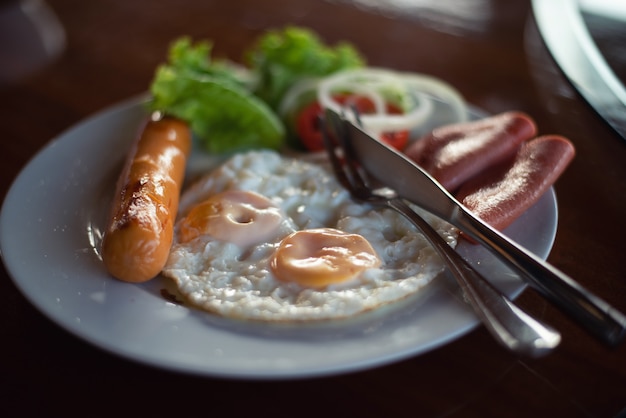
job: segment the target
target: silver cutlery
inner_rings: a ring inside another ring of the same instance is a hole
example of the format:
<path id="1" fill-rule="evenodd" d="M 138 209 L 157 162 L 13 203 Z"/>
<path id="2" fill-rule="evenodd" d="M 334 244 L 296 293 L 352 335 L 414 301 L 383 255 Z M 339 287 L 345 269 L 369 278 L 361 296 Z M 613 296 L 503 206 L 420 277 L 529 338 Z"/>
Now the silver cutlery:
<path id="1" fill-rule="evenodd" d="M 490 226 L 472 214 L 432 177 L 404 155 L 373 138 L 360 127 L 345 117 L 327 109 L 325 113 L 325 122 L 330 125 L 342 129 L 342 137 L 353 156 L 360 164 L 361 169 L 378 182 L 394 190 L 398 196 L 418 206 L 457 227 L 491 252 L 549 301 L 572 319 L 589 333 L 608 346 L 615 347 L 626 337 L 626 316 L 606 302 L 586 289 L 573 279 Z"/>
<path id="2" fill-rule="evenodd" d="M 510 300 L 475 270 L 439 235 L 437 231 L 392 190 L 384 187 L 378 188 L 372 185 L 366 172 L 362 170 L 359 163 L 354 157 L 345 143 L 345 131 L 340 120 L 330 118 L 333 124 L 331 132 L 328 125 L 324 125 L 323 138 L 331 164 L 339 181 L 351 194 L 354 199 L 368 204 L 390 208 L 405 216 L 414 226 L 418 228 L 441 257 L 460 286 L 464 296 L 486 328 L 501 345 L 518 354 L 533 357 L 539 357 L 548 354 L 559 344 L 561 337 L 558 332 L 533 318 Z"/>

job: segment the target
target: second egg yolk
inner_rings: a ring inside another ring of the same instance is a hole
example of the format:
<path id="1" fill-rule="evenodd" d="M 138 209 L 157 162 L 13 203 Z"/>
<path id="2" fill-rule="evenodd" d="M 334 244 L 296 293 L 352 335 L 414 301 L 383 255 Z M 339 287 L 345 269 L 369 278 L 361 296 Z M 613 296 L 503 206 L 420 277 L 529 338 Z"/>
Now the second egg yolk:
<path id="1" fill-rule="evenodd" d="M 275 252 L 271 262 L 271 267 L 274 274 L 279 280 L 287 282 L 295 282 L 306 287 L 320 288 L 333 284 L 345 282 L 354 278 L 361 272 L 367 269 L 380 266 L 381 262 L 375 251 L 363 236 L 331 228 L 319 228 L 294 232 L 283 240 Z"/>

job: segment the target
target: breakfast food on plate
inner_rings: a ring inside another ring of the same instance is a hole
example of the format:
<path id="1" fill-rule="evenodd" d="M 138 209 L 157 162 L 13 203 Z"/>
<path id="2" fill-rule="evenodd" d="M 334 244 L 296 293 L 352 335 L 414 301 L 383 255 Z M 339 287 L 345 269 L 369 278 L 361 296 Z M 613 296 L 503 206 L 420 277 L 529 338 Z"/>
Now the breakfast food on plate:
<path id="1" fill-rule="evenodd" d="M 421 234 L 400 215 L 388 209 L 376 209 L 354 202 L 347 191 L 337 181 L 328 163 L 319 157 L 296 158 L 265 150 L 237 154 L 183 191 L 171 254 L 162 274 L 174 280 L 179 291 L 189 304 L 223 316 L 260 321 L 306 321 L 348 317 L 415 294 L 443 270 L 443 263 Z M 446 240 L 455 246 L 457 231 L 445 222 L 424 214 Z M 200 212 L 210 214 L 211 222 L 206 222 Z M 231 235 L 222 231 L 229 230 L 238 231 Z"/>
<path id="2" fill-rule="evenodd" d="M 538 129 L 530 117 L 520 112 L 509 112 L 469 123 L 467 107 L 459 92 L 443 81 L 427 75 L 367 67 L 358 52 L 347 43 L 328 48 L 311 30 L 292 27 L 264 34 L 245 55 L 246 66 L 209 58 L 211 42 L 192 43 L 187 37 L 173 42 L 167 62 L 156 69 L 147 108 L 166 116 L 147 122 L 121 173 L 101 249 L 104 264 L 112 275 L 124 281 L 142 282 L 161 274 L 174 281 L 186 304 L 230 318 L 283 323 L 346 318 L 414 295 L 443 271 L 444 263 L 424 238 L 404 217 L 389 209 L 377 209 L 352 201 L 349 192 L 338 183 L 322 150 L 320 118 L 327 107 L 359 123 L 364 130 L 410 157 L 432 174 L 479 216 L 498 228 L 504 228 L 540 197 L 562 172 L 573 156 L 573 147 L 566 139 L 553 136 L 533 139 Z M 192 139 L 199 145 L 194 153 L 206 152 L 222 163 L 198 174 L 186 166 Z M 453 247 L 457 243 L 458 231 L 446 222 L 415 208 Z M 186 168 L 199 176 L 181 191 Z"/>
<path id="3" fill-rule="evenodd" d="M 158 120 L 148 120 L 142 130 L 129 154 L 118 180 L 111 208 L 110 218 L 104 233 L 101 251 L 103 262 L 110 274 L 121 280 L 132 282 L 140 282 L 148 280 L 158 275 L 168 258 L 172 240 L 173 227 L 178 207 L 179 192 L 183 181 L 187 157 L 191 147 L 191 136 L 188 125 L 171 117 Z"/>
<path id="4" fill-rule="evenodd" d="M 535 136 L 537 131 L 534 121 L 528 116 L 520 112 L 511 111 L 485 118 L 464 123 L 448 124 L 435 129 L 414 143 L 405 150 L 406 155 L 427 171 L 449 191 L 454 191 L 465 181 L 489 167 L 507 159 L 516 152 L 522 142 Z"/>
<path id="5" fill-rule="evenodd" d="M 463 185 L 456 194 L 457 198 L 476 215 L 495 228 L 501 230 L 507 227 L 524 212 L 532 206 L 544 194 L 563 172 L 574 157 L 575 150 L 571 142 L 561 136 L 551 135 L 544 135 L 523 143 L 515 155 L 498 165 L 490 167 Z"/>

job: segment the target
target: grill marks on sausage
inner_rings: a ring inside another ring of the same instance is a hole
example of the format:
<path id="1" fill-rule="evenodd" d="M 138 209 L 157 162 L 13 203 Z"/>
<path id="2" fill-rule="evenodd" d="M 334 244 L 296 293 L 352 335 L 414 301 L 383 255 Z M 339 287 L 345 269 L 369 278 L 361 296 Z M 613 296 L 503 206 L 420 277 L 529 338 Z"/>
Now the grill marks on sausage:
<path id="1" fill-rule="evenodd" d="M 120 280 L 138 282 L 149 280 L 158 274 L 167 260 L 172 241 L 174 219 L 177 213 L 180 188 L 184 178 L 186 160 L 191 148 L 191 134 L 189 128 L 184 122 L 171 118 L 165 118 L 157 121 L 149 120 L 142 129 L 134 147 L 129 154 L 124 168 L 118 180 L 115 197 L 112 204 L 110 221 L 104 236 L 102 247 L 102 257 L 109 273 Z"/>

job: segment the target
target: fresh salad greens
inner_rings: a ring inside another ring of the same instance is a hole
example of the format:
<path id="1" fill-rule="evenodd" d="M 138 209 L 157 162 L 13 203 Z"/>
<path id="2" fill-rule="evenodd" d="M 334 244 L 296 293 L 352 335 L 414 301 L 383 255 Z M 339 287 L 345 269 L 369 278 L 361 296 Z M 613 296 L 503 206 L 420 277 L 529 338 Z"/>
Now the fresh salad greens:
<path id="1" fill-rule="evenodd" d="M 150 88 L 152 96 L 149 107 L 184 120 L 210 153 L 221 153 L 247 148 L 279 148 L 283 145 L 286 134 L 285 126 L 275 112 L 275 108 L 291 85 L 304 78 L 324 76 L 343 69 L 364 66 L 364 61 L 356 50 L 348 44 L 342 43 L 333 48 L 327 47 L 311 30 L 295 27 L 288 27 L 282 30 L 268 31 L 244 54 L 248 66 L 241 66 L 225 60 L 211 60 L 212 43 L 205 41 L 194 43 L 187 37 L 178 38 L 171 44 L 167 62 L 158 67 Z"/>
<path id="2" fill-rule="evenodd" d="M 284 128 L 279 119 L 263 101 L 252 94 L 249 84 L 247 70 L 226 61 L 210 61 L 211 44 L 204 42 L 193 43 L 187 38 L 181 38 L 174 42 L 170 48 L 168 62 L 158 67 L 150 89 L 153 97 L 150 107 L 186 121 L 208 151 L 216 154 L 246 147 L 258 147 L 279 148 L 283 141 Z"/>
<path id="3" fill-rule="evenodd" d="M 245 55 L 248 64 L 259 78 L 254 90 L 255 94 L 263 99 L 272 109 L 276 110 L 285 92 L 297 82 L 303 79 L 323 77 L 342 70 L 361 67 L 365 66 L 365 60 L 353 46 L 344 42 L 338 43 L 334 48 L 325 45 L 317 35 L 311 31 L 296 27 L 289 27 L 280 31 L 268 31 Z"/>

